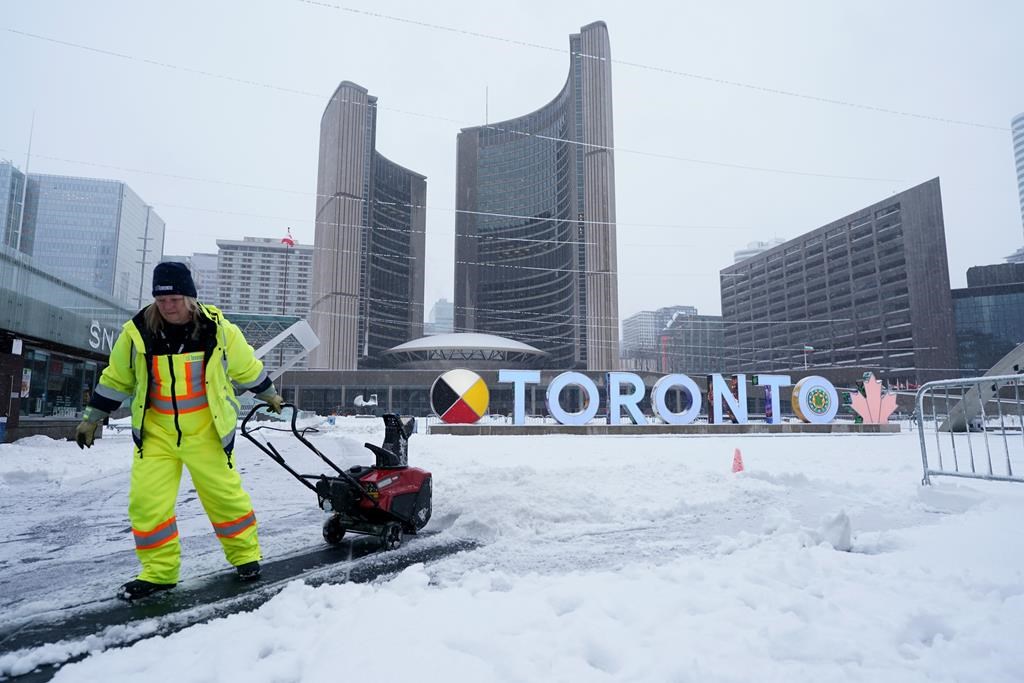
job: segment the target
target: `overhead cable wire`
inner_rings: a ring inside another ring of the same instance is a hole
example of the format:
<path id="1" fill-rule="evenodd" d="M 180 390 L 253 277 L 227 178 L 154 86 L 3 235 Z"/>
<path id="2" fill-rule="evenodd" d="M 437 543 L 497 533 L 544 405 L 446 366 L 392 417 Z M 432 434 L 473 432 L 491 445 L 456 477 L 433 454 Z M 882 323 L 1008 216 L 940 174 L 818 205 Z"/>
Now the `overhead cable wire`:
<path id="1" fill-rule="evenodd" d="M 823 173 L 743 164 L 678 156 L 663 153 L 600 145 L 539 134 L 528 131 L 501 128 L 492 124 L 476 125 L 470 122 L 371 104 L 342 100 L 342 103 L 371 107 L 424 118 L 440 120 L 476 128 L 482 128 L 586 147 L 590 149 L 613 151 L 691 163 L 758 172 L 832 179 L 890 183 L 902 181 L 898 179 Z M 92 47 L 69 41 L 55 39 L 37 34 L 10 28 L 5 29 L 10 32 L 27 37 L 119 58 L 243 84 L 261 87 L 272 90 L 326 99 L 333 97 L 315 93 L 263 83 L 258 81 L 219 74 L 205 70 L 179 66 L 165 62 Z"/>
<path id="2" fill-rule="evenodd" d="M 345 6 L 319 0 L 295 0 L 301 3 L 415 26 L 557 53 L 567 54 L 672 76 L 746 89 L 758 92 L 862 110 L 947 124 L 972 127 L 1003 132 L 1010 131 L 1007 127 L 906 111 L 804 93 L 663 67 L 601 56 L 573 52 L 565 48 L 560 48 L 454 27 Z"/>
<path id="3" fill-rule="evenodd" d="M 448 212 L 473 216 L 503 218 L 560 223 L 567 223 L 571 225 L 612 226 L 634 228 L 654 228 L 708 230 L 735 230 L 739 231 L 755 229 L 749 227 L 682 224 L 667 224 L 633 223 L 614 221 L 600 221 L 587 219 L 551 217 L 540 218 L 533 215 L 471 210 L 383 200 L 341 196 L 266 186 L 241 183 L 217 179 L 168 173 L 39 154 L 34 153 L 32 157 L 140 174 L 159 176 L 202 183 L 208 183 L 264 191 L 275 191 L 317 198 L 333 198 L 338 200 L 360 203 L 371 203 L 375 205 Z M 206 209 L 162 203 L 166 206 L 204 211 L 218 211 L 224 213 L 245 216 L 297 222 L 316 223 L 315 219 L 303 219 L 272 216 L 223 210 Z M 10 152 L 14 150 L 0 148 L 0 151 Z"/>

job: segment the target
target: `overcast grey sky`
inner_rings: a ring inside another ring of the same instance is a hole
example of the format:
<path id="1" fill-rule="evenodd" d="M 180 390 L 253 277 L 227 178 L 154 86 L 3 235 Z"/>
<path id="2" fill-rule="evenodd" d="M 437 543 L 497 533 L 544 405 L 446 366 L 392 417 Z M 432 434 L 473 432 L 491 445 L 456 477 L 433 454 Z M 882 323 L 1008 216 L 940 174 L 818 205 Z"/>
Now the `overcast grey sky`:
<path id="1" fill-rule="evenodd" d="M 703 314 L 720 313 L 718 273 L 748 241 L 773 237 L 791 238 L 935 176 L 941 177 L 951 282 L 963 287 L 968 266 L 997 263 L 1024 243 L 1009 130 L 1010 118 L 1024 109 L 1024 2 L 930 0 L 647 2 L 415 2 L 404 0 L 119 1 L 6 0 L 0 21 L 0 155 L 24 169 L 32 112 L 36 112 L 31 171 L 123 179 L 167 221 L 167 253 L 216 251 L 215 239 L 283 235 L 288 225 L 299 242 L 312 243 L 319 123 L 327 99 L 341 80 L 358 82 L 379 98 L 377 148 L 391 160 L 428 176 L 426 308 L 452 291 L 456 133 L 462 128 L 525 114 L 549 102 L 569 73 L 568 35 L 595 19 L 608 23 L 613 61 L 620 316 L 672 304 L 695 304 Z"/>

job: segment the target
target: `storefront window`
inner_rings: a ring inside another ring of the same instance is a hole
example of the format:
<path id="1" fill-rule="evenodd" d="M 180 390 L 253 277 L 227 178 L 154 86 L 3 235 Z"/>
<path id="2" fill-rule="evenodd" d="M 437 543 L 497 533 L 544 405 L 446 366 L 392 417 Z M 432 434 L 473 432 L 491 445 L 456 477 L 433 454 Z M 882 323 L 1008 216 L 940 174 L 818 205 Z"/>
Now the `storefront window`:
<path id="1" fill-rule="evenodd" d="M 96 362 L 83 360 L 64 355 L 37 349 L 29 349 L 26 354 L 22 378 L 20 415 L 28 417 L 48 417 L 52 416 L 72 418 L 79 417 L 89 399 L 98 377 L 98 366 Z"/>

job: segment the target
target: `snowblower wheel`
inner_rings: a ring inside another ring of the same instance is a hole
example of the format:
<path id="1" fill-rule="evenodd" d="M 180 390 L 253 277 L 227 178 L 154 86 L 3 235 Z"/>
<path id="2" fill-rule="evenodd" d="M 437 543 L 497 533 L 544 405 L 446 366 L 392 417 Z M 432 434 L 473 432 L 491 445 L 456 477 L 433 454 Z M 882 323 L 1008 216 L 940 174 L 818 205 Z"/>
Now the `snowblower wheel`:
<path id="1" fill-rule="evenodd" d="M 335 545 L 341 542 L 346 532 L 345 528 L 342 524 L 338 516 L 332 516 L 323 524 L 323 537 L 328 544 Z"/>
<path id="2" fill-rule="evenodd" d="M 381 545 L 383 550 L 393 550 L 401 547 L 403 538 L 403 532 L 400 524 L 394 522 L 390 522 L 385 525 L 380 537 L 381 539 Z"/>

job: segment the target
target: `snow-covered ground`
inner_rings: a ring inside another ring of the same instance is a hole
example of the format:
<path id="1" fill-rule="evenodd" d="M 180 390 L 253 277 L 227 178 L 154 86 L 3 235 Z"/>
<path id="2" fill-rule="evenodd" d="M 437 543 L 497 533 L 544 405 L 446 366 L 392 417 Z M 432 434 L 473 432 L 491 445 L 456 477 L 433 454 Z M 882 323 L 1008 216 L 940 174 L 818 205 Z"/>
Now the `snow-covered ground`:
<path id="1" fill-rule="evenodd" d="M 416 434 L 410 442 L 411 462 L 434 473 L 434 516 L 427 529 L 480 542 L 478 547 L 373 583 L 310 587 L 296 581 L 259 609 L 94 654 L 57 672 L 56 681 L 308 681 L 371 680 L 468 681 L 1021 681 L 1024 677 L 1024 545 L 1019 541 L 1024 515 L 1024 486 L 945 479 L 923 488 L 917 434 L 896 435 L 661 437 L 471 437 Z M 108 435 L 84 453 L 72 443 L 32 437 L 0 449 L 0 623 L 106 596 L 136 571 L 126 507 L 131 442 L 125 433 Z M 319 542 L 322 516 L 311 493 L 241 438 L 236 458 L 255 503 L 266 559 Z M 177 515 L 184 545 L 183 580 L 227 566 L 186 478 Z M 381 421 L 341 417 L 312 438 L 322 450 L 346 465 L 371 462 L 362 441 L 381 442 Z M 0 653 L 0 677 L 28 670 L 47 656 L 36 650 Z M 304 447 L 282 435 L 271 440 L 304 472 L 324 469 Z M 747 471 L 731 473 L 734 448 L 741 448 Z"/>

